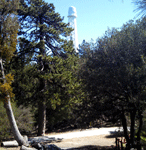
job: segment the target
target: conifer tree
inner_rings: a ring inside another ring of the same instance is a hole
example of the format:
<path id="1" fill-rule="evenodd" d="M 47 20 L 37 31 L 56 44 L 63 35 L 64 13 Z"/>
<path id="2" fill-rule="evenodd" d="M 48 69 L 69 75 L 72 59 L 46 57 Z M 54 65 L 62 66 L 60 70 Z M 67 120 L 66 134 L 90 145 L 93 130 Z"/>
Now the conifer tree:
<path id="1" fill-rule="evenodd" d="M 21 24 L 21 28 L 19 34 L 24 36 L 29 42 L 34 43 L 34 53 L 33 58 L 37 63 L 37 78 L 39 79 L 37 84 L 36 92 L 33 96 L 33 101 L 35 98 L 35 101 L 38 105 L 39 116 L 38 117 L 38 135 L 41 135 L 45 133 L 46 115 L 46 105 L 50 105 L 55 108 L 55 105 L 60 103 L 60 96 L 62 89 L 67 89 L 67 83 L 65 84 L 66 81 L 71 84 L 73 78 L 73 74 L 68 70 L 73 71 L 72 67 L 74 66 L 77 56 L 76 57 L 71 41 L 70 44 L 64 39 L 72 30 L 66 23 L 63 23 L 63 20 L 58 13 L 55 13 L 55 8 L 53 4 L 48 4 L 41 0 L 21 0 L 21 8 L 18 12 L 19 20 Z M 68 94 L 64 92 L 64 96 Z M 58 90 L 58 92 L 55 93 L 55 90 Z M 67 98 L 64 97 L 64 99 L 69 99 L 69 97 Z M 73 96 L 69 96 L 73 98 Z"/>
<path id="2" fill-rule="evenodd" d="M 25 141 L 23 137 L 20 133 L 15 120 L 11 106 L 11 102 L 10 101 L 14 98 L 14 94 L 13 94 L 11 85 L 13 80 L 13 75 L 6 70 L 6 66 L 9 64 L 14 52 L 16 49 L 17 39 L 18 23 L 15 12 L 16 12 L 18 1 L 16 0 L 8 0 L 10 1 L 5 0 L 1 0 L 0 3 L 0 61 L 1 69 L 0 88 L 0 100 L 3 101 L 8 117 L 12 130 L 13 134 L 19 145 L 21 145 L 25 144 Z"/>
<path id="3" fill-rule="evenodd" d="M 133 2 L 137 8 L 134 10 L 138 12 L 139 11 L 138 15 L 142 15 L 142 17 L 145 17 L 146 13 L 146 0 L 133 0 Z"/>

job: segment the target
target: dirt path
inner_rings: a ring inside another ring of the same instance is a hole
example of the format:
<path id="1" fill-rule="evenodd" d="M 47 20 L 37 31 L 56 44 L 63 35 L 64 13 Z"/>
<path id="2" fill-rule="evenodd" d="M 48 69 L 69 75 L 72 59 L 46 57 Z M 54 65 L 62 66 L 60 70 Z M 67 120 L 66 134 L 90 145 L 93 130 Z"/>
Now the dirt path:
<path id="1" fill-rule="evenodd" d="M 102 135 L 97 135 L 91 136 L 79 137 L 66 139 L 62 139 L 61 142 L 53 142 L 48 144 L 53 144 L 61 148 L 77 148 L 83 146 L 107 146 L 109 147 L 113 145 L 114 147 L 115 145 L 115 138 L 114 136 L 110 136 L 110 134 L 106 134 Z M 62 133 L 56 133 L 46 134 L 46 136 L 52 136 L 53 138 L 53 135 L 59 135 L 70 134 L 74 133 L 79 134 L 77 133 L 81 130 L 75 130 L 77 131 L 73 131 Z M 1 148 L 0 146 L 0 150 L 20 150 L 20 147 L 14 148 L 15 147 L 11 148 Z M 91 130 L 95 130 L 97 129 L 93 129 Z"/>
<path id="2" fill-rule="evenodd" d="M 83 130 L 83 131 L 78 130 L 62 133 L 54 133 L 46 135 L 46 136 L 50 136 L 59 138 L 63 137 L 63 140 L 60 142 L 56 142 L 52 143 L 54 144 L 61 148 L 70 148 L 84 146 L 90 145 L 95 146 L 111 146 L 111 145 L 115 146 L 115 137 L 109 136 L 111 135 L 109 131 L 115 131 L 116 128 L 99 128 L 101 129 L 96 128 L 92 128 L 92 129 Z M 105 133 L 107 134 L 104 134 Z M 103 135 L 100 135 L 101 134 Z M 92 135 L 94 136 L 91 136 Z"/>
<path id="3" fill-rule="evenodd" d="M 108 146 L 115 145 L 115 138 L 109 138 L 108 135 L 100 135 L 96 136 L 92 136 L 84 137 L 76 138 L 68 139 L 64 139 L 60 142 L 56 142 L 50 143 L 48 144 L 54 144 L 59 147 L 62 148 L 76 148 L 78 147 L 90 145 L 91 146 Z M 12 147 L 14 148 L 0 148 L 0 150 L 20 150 L 20 147 L 16 148 Z"/>
<path id="4" fill-rule="evenodd" d="M 108 135 L 100 135 L 96 136 L 92 136 L 84 137 L 76 138 L 68 139 L 64 139 L 60 142 L 56 143 L 57 142 L 52 143 L 54 144 L 61 148 L 72 148 L 90 145 L 95 146 L 108 146 L 115 145 L 115 138 L 108 138 Z"/>
<path id="5" fill-rule="evenodd" d="M 115 131 L 119 130 L 119 128 L 117 127 L 106 127 L 102 128 L 94 128 L 79 130 L 75 130 L 67 132 L 53 133 L 46 134 L 45 136 L 58 138 L 69 139 L 83 137 L 91 136 L 104 135 L 115 133 Z"/>

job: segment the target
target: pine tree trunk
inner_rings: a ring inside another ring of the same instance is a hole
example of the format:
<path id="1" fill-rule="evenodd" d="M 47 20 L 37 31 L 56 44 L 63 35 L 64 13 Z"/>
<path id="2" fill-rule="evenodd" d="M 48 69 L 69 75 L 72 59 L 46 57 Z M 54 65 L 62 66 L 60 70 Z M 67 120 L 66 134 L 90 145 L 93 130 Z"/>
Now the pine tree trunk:
<path id="1" fill-rule="evenodd" d="M 6 101 L 4 101 L 4 106 L 6 110 L 7 115 L 10 123 L 13 134 L 15 139 L 18 143 L 19 145 L 23 145 L 23 144 L 25 145 L 27 141 L 25 141 L 23 137 L 20 133 L 17 125 L 16 122 L 12 109 L 10 99 L 10 97 L 8 93 L 7 96 L 8 100 Z M 6 82 L 5 75 L 3 67 L 2 59 L 0 59 L 0 63 L 1 67 L 2 75 L 4 82 L 5 84 Z"/>
<path id="2" fill-rule="evenodd" d="M 46 123 L 46 101 L 44 97 L 43 93 L 40 92 L 41 95 L 42 93 L 41 99 L 39 99 L 38 106 L 38 131 L 37 135 L 40 136 L 45 135 Z M 46 87 L 46 83 L 44 79 L 41 78 L 40 81 L 40 91 L 43 91 L 44 92 Z"/>
<path id="3" fill-rule="evenodd" d="M 45 135 L 46 123 L 46 102 L 44 97 L 41 98 L 43 99 L 39 101 L 38 106 L 38 134 L 37 134 L 38 136 Z M 40 30 L 40 53 L 43 57 L 40 57 L 39 60 L 39 65 L 41 73 L 44 74 L 44 63 L 43 58 L 46 55 L 45 50 L 45 44 L 43 32 L 43 28 L 41 25 Z M 45 92 L 46 86 L 46 82 L 42 77 L 40 80 L 40 91 L 41 91 Z M 40 17 L 40 24 L 42 25 L 43 23 Z M 43 92 L 42 95 L 43 97 Z"/>
<path id="4" fill-rule="evenodd" d="M 45 135 L 46 123 L 46 106 L 43 102 L 39 102 L 38 105 L 38 114 L 39 112 L 38 117 L 38 134 L 36 135 L 40 136 Z"/>
<path id="5" fill-rule="evenodd" d="M 131 123 L 131 128 L 130 133 L 131 131 L 130 136 L 130 140 L 131 146 L 133 149 L 134 145 L 134 141 L 135 131 L 134 127 L 135 129 L 135 118 L 136 112 L 135 111 L 131 111 L 130 113 Z"/>

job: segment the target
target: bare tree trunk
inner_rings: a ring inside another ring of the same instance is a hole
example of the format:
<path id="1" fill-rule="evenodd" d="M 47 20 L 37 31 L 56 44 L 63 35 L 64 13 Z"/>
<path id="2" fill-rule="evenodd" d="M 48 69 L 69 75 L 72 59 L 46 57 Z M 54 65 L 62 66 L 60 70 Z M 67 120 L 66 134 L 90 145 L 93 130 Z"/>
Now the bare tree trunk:
<path id="1" fill-rule="evenodd" d="M 45 135 L 46 123 L 46 104 L 45 106 L 44 102 L 39 102 L 38 105 L 39 105 L 38 108 L 38 113 L 39 111 L 38 118 L 38 135 L 37 133 L 38 136 Z"/>
<path id="2" fill-rule="evenodd" d="M 16 122 L 12 109 L 11 105 L 10 98 L 9 94 L 7 92 L 7 101 L 4 101 L 4 106 L 6 110 L 7 115 L 10 123 L 13 134 L 15 139 L 18 143 L 20 145 L 25 145 L 26 143 L 26 142 L 23 137 L 20 133 L 17 125 Z M 2 59 L 0 58 L 1 69 L 2 73 L 2 77 L 4 81 L 5 84 L 6 82 L 3 66 Z"/>

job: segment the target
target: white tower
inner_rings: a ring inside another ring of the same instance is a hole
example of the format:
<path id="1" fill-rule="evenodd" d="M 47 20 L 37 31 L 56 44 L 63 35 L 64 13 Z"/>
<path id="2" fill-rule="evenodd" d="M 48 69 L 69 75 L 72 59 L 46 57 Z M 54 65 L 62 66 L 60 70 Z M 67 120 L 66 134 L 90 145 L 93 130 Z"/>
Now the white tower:
<path id="1" fill-rule="evenodd" d="M 71 27 L 75 30 L 73 31 L 72 31 L 70 36 L 69 39 L 70 40 L 72 40 L 74 45 L 75 50 L 77 51 L 75 52 L 78 52 L 77 48 L 78 50 L 78 42 L 77 27 L 76 21 L 77 15 L 76 8 L 72 6 L 70 8 L 69 6 L 68 15 L 68 21 L 70 25 L 70 27 Z"/>

